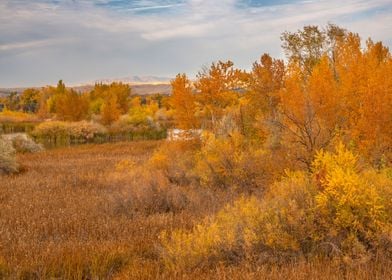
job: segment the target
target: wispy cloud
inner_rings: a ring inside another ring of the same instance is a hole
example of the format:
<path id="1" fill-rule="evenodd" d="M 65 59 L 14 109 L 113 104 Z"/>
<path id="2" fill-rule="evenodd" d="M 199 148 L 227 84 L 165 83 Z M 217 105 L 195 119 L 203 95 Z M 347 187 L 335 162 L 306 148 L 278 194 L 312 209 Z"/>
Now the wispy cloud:
<path id="1" fill-rule="evenodd" d="M 71 83 L 92 80 L 104 77 L 124 76 L 134 74 L 173 75 L 179 72 L 196 73 L 202 65 L 218 59 L 233 59 L 239 67 L 247 68 L 264 52 L 268 52 L 275 56 L 282 56 L 279 37 L 284 30 L 296 30 L 307 24 L 324 25 L 329 22 L 338 24 L 362 35 L 392 44 L 392 3 L 388 0 L 365 1 L 361 0 L 315 0 L 311 1 L 267 0 L 146 0 L 136 1 L 114 0 L 65 0 L 61 1 L 49 0 L 1 0 L 0 5 L 0 86 L 25 85 L 52 83 L 61 78 Z M 39 74 L 36 70 L 37 64 L 45 65 Z"/>
<path id="2" fill-rule="evenodd" d="M 32 51 L 37 48 L 44 48 L 53 46 L 58 45 L 62 45 L 66 42 L 70 43 L 73 40 L 65 39 L 45 39 L 41 40 L 37 40 L 21 42 L 17 42 L 6 44 L 0 44 L 0 51 L 15 51 L 20 50 L 24 51 L 29 50 L 27 51 Z"/>
<path id="3" fill-rule="evenodd" d="M 146 11 L 155 10 L 168 9 L 176 7 L 183 6 L 183 4 L 174 4 L 170 5 L 160 5 L 154 6 L 138 7 L 125 9 L 128 11 Z"/>

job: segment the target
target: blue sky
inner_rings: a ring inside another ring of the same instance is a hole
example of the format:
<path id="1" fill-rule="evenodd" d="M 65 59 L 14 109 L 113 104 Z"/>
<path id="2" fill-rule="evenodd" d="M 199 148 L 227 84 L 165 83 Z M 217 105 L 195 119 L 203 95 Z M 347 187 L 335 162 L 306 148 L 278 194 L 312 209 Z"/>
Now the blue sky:
<path id="1" fill-rule="evenodd" d="M 82 84 L 105 78 L 119 78 L 135 75 L 150 75 L 171 77 L 180 72 L 186 72 L 192 77 L 204 66 L 214 61 L 231 59 L 240 68 L 249 69 L 254 61 L 258 59 L 262 53 L 267 52 L 276 57 L 282 57 L 280 35 L 284 30 L 294 31 L 308 24 L 325 26 L 329 21 L 360 34 L 363 39 L 370 37 L 376 41 L 381 40 L 388 46 L 392 46 L 392 0 L 365 1 L 361 0 L 276 0 L 218 0 L 142 0 L 136 1 L 122 0 L 0 0 L 0 87 L 27 86 L 42 86 L 48 84 L 55 84 L 60 78 L 70 85 Z"/>

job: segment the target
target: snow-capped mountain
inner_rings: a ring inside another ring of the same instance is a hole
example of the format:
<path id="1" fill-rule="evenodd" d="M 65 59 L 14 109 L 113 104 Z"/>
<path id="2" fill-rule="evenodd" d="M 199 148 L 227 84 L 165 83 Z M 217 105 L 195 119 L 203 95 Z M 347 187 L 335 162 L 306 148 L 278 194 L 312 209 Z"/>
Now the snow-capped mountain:
<path id="1" fill-rule="evenodd" d="M 170 82 L 171 78 L 166 77 L 150 76 L 131 76 L 127 77 L 119 78 L 107 79 L 109 78 L 95 80 L 95 83 L 103 83 L 105 84 L 115 82 L 119 82 L 131 84 L 166 84 Z"/>

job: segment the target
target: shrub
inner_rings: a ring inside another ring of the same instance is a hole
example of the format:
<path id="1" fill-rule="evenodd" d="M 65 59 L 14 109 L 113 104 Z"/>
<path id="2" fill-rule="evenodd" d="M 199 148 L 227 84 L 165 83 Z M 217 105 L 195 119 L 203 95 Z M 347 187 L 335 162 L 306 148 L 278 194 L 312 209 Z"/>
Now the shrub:
<path id="1" fill-rule="evenodd" d="M 187 188 L 170 183 L 167 177 L 160 170 L 146 168 L 145 164 L 137 167 L 136 163 L 130 160 L 121 160 L 116 166 L 116 171 L 107 177 L 113 185 L 123 186 L 123 190 L 124 198 L 118 201 L 117 210 L 118 214 L 134 215 L 136 213 L 141 213 L 147 215 L 170 212 L 176 213 L 193 206 L 199 198 L 199 193 L 195 193 L 192 188 Z"/>
<path id="2" fill-rule="evenodd" d="M 322 151 L 318 153 L 313 164 L 313 173 L 316 177 L 316 182 L 320 190 L 316 197 L 316 203 L 317 219 L 319 227 L 318 234 L 314 239 L 330 242 L 334 244 L 350 257 L 361 257 L 368 253 L 369 250 L 376 247 L 380 234 L 392 225 L 390 215 L 391 207 L 392 191 L 385 191 L 392 187 L 392 181 L 382 173 L 378 173 L 374 170 L 360 170 L 358 163 L 358 158 L 349 151 L 345 149 L 343 145 L 339 143 L 334 154 Z"/>
<path id="3" fill-rule="evenodd" d="M 162 171 L 171 183 L 180 184 L 188 184 L 193 181 L 196 181 L 205 187 L 212 188 L 228 189 L 229 188 L 241 191 L 246 191 L 263 190 L 270 177 L 268 173 L 268 155 L 263 149 L 256 147 L 247 142 L 244 136 L 239 133 L 234 133 L 224 138 L 219 138 L 210 132 L 205 132 L 202 137 L 202 142 L 198 139 L 179 141 L 168 141 L 157 150 L 149 161 L 152 167 Z"/>
<path id="4" fill-rule="evenodd" d="M 119 133 L 117 132 L 130 132 L 145 131 L 157 129 L 159 128 L 155 122 L 149 117 L 144 117 L 146 118 L 141 121 L 137 121 L 132 117 L 128 115 L 124 115 L 119 118 L 119 120 L 110 125 L 109 129 L 110 129 L 111 132 Z"/>
<path id="5" fill-rule="evenodd" d="M 19 123 L 24 122 L 22 123 L 29 122 L 37 122 L 39 121 L 38 117 L 34 114 L 27 113 L 16 111 L 5 110 L 2 112 L 0 112 L 0 123 Z"/>
<path id="6" fill-rule="evenodd" d="M 219 138 L 212 134 L 208 133 L 204 135 L 201 149 L 197 156 L 196 172 L 200 179 L 202 185 L 210 187 L 227 188 L 236 188 L 242 191 L 247 191 L 264 186 L 267 178 L 266 152 L 261 148 L 253 146 L 247 142 L 244 136 L 235 132 L 223 138 Z"/>
<path id="7" fill-rule="evenodd" d="M 206 265 L 223 260 L 230 261 L 243 257 L 249 247 L 253 245 L 256 234 L 260 225 L 263 214 L 260 203 L 256 198 L 253 197 L 248 199 L 242 198 L 231 205 L 227 206 L 222 210 L 213 218 L 208 218 L 203 222 L 195 227 L 192 232 L 188 232 L 180 230 L 176 231 L 169 235 L 164 231 L 160 237 L 164 249 L 163 254 L 164 264 L 170 268 L 182 267 L 180 268 L 191 268 Z"/>
<path id="8" fill-rule="evenodd" d="M 17 134 L 8 134 L 3 136 L 3 138 L 11 142 L 16 152 L 21 153 L 27 153 L 32 152 L 30 153 L 38 152 L 43 150 L 43 146 L 40 144 L 35 143 L 32 139 L 25 134 L 19 133 L 15 133 Z"/>
<path id="9" fill-rule="evenodd" d="M 3 139 L 4 138 L 0 137 L 0 174 L 4 174 L 17 172 L 19 167 L 15 157 L 15 150 L 13 147 L 11 142 Z"/>
<path id="10" fill-rule="evenodd" d="M 378 172 L 372 169 L 367 170 L 359 168 L 357 157 L 340 144 L 336 148 L 336 153 L 320 152 L 316 155 L 312 173 L 302 172 L 288 173 L 281 181 L 274 183 L 262 199 L 250 198 L 242 198 L 232 205 L 226 207 L 215 216 L 199 224 L 190 232 L 180 230 L 174 231 L 171 235 L 163 234 L 162 242 L 164 249 L 163 260 L 170 267 L 179 267 L 187 268 L 219 261 L 226 261 L 247 256 L 271 260 L 301 256 L 313 257 L 320 256 L 337 256 L 346 261 L 365 261 L 374 256 L 377 250 L 392 252 L 391 225 L 392 227 L 392 181 L 387 172 Z"/>
<path id="11" fill-rule="evenodd" d="M 97 136 L 105 134 L 107 131 L 105 127 L 99 124 L 86 121 L 80 121 L 82 122 L 69 123 L 68 130 L 69 134 L 72 138 L 88 140 L 92 139 Z"/>
<path id="12" fill-rule="evenodd" d="M 195 164 L 195 156 L 200 147 L 200 144 L 198 140 L 192 140 L 188 141 L 169 141 L 163 144 L 153 155 L 149 161 L 150 167 L 152 169 L 156 169 L 162 172 L 165 177 L 172 183 L 180 185 L 184 185 L 189 184 L 196 179 L 195 175 L 193 171 Z"/>
<path id="13" fill-rule="evenodd" d="M 162 139 L 166 137 L 166 130 L 163 126 L 162 127 L 158 121 L 154 121 L 152 117 L 148 116 L 145 118 L 145 122 L 140 122 L 136 121 L 129 115 L 122 115 L 119 120 L 111 124 L 108 128 L 110 135 L 117 136 L 130 140 L 143 139 Z"/>
<path id="14" fill-rule="evenodd" d="M 140 106 L 139 107 L 131 108 L 127 117 L 127 122 L 135 126 L 141 126 L 146 125 L 148 126 L 151 121 L 152 115 L 153 117 L 153 112 L 150 111 L 149 108 Z"/>
<path id="15" fill-rule="evenodd" d="M 66 122 L 56 121 L 52 121 L 48 122 L 44 122 L 35 127 L 34 131 L 32 133 L 35 137 L 42 138 L 49 138 L 64 137 L 68 134 L 67 131 L 67 124 Z"/>
<path id="16" fill-rule="evenodd" d="M 55 121 L 51 122 L 46 122 L 42 123 L 36 127 L 32 133 L 33 136 L 39 139 L 46 139 L 53 140 L 60 139 L 77 140 L 82 142 L 86 142 L 93 139 L 97 136 L 103 135 L 107 132 L 106 128 L 99 124 L 86 121 L 76 122 L 66 122 Z"/>

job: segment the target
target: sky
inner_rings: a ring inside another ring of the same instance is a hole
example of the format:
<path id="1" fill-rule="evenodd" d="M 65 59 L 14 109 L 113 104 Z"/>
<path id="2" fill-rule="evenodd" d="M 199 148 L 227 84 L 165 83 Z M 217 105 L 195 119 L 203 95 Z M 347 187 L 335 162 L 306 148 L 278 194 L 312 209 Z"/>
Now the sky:
<path id="1" fill-rule="evenodd" d="M 151 75 L 166 77 L 173 77 L 178 73 L 187 73 L 191 78 L 204 67 L 218 60 L 232 60 L 237 67 L 244 69 L 251 69 L 251 65 L 264 53 L 269 53 L 275 57 L 283 58 L 280 36 L 283 31 L 294 32 L 306 25 L 315 25 L 324 26 L 328 23 L 333 23 L 359 34 L 365 41 L 369 36 L 375 41 L 382 41 L 386 46 L 392 47 L 392 0 L 376 0 L 372 1 L 354 0 L 156 0 L 0 0 L 0 87 L 42 86 L 56 83 L 60 78 L 68 85 L 76 85 L 88 83 L 101 79 L 112 79 L 138 75 L 142 76 Z"/>

